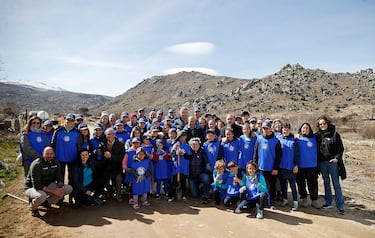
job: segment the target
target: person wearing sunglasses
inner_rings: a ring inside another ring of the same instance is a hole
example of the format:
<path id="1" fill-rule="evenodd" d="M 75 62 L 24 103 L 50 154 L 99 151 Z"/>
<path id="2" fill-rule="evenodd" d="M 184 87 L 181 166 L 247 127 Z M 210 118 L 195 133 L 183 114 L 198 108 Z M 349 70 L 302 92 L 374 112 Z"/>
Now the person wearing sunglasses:
<path id="1" fill-rule="evenodd" d="M 29 169 L 31 163 L 37 158 L 41 158 L 43 153 L 43 149 L 50 144 L 48 139 L 41 126 L 42 120 L 37 116 L 31 116 L 22 130 L 20 140 L 20 147 L 23 160 L 22 164 L 24 169 L 24 173 L 25 177 L 27 176 Z"/>
<path id="2" fill-rule="evenodd" d="M 321 207 L 324 209 L 328 209 L 333 208 L 332 203 L 333 197 L 331 187 L 331 180 L 333 185 L 335 192 L 336 203 L 335 204 L 339 214 L 344 214 L 344 199 L 341 187 L 339 178 L 340 174 L 339 175 L 340 162 L 343 166 L 343 159 L 342 159 L 344 151 L 343 143 L 340 134 L 337 132 L 335 127 L 327 116 L 323 115 L 316 120 L 316 126 L 318 129 L 316 135 L 318 142 L 318 158 L 320 170 L 324 181 L 324 189 L 325 193 L 324 196 L 325 204 Z M 343 177 L 340 178 L 344 179 Z"/>

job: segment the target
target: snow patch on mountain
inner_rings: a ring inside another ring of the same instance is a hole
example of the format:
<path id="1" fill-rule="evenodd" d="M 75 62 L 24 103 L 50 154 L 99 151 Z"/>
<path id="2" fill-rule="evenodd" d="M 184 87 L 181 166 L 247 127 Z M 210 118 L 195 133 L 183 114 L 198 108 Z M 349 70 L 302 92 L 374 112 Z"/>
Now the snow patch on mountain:
<path id="1" fill-rule="evenodd" d="M 20 86 L 26 87 L 42 91 L 48 91 L 46 90 L 57 91 L 68 91 L 58 87 L 54 87 L 41 82 L 34 82 L 26 80 L 16 80 L 18 81 L 10 80 L 0 80 L 0 83 L 10 84 Z"/>

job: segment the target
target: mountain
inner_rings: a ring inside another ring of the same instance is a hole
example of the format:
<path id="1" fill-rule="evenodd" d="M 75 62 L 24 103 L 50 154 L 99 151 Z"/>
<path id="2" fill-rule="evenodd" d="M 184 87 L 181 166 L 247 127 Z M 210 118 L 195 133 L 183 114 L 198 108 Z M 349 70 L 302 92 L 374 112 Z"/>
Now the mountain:
<path id="1" fill-rule="evenodd" d="M 2 95 L 0 98 L 0 108 L 12 107 L 14 112 L 19 112 L 27 110 L 30 111 L 37 111 L 41 110 L 46 111 L 51 114 L 65 114 L 69 112 L 79 112 L 79 108 L 86 107 L 90 110 L 101 105 L 111 100 L 112 98 L 108 96 L 78 93 L 66 91 L 60 88 L 52 87 L 42 83 L 35 83 L 27 81 L 16 81 L 0 80 L 0 94 Z"/>
<path id="2" fill-rule="evenodd" d="M 298 64 L 291 65 L 287 64 L 274 74 L 258 79 L 242 79 L 220 76 L 212 76 L 197 72 L 182 72 L 175 74 L 163 76 L 155 76 L 144 80 L 136 86 L 130 89 L 123 94 L 116 97 L 98 109 L 97 114 L 101 109 L 116 113 L 123 111 L 132 112 L 143 106 L 148 111 L 154 108 L 163 110 L 165 112 L 170 108 L 177 109 L 184 105 L 191 109 L 195 106 L 200 106 L 203 113 L 210 112 L 219 115 L 224 115 L 229 112 L 239 114 L 243 110 L 247 110 L 258 115 L 263 113 L 272 114 L 282 112 L 286 114 L 293 112 L 306 112 L 310 113 L 321 112 L 338 112 L 343 109 L 358 105 L 365 105 L 371 110 L 375 102 L 375 75 L 372 69 L 368 69 L 355 73 L 331 73 L 318 69 L 307 69 Z"/>

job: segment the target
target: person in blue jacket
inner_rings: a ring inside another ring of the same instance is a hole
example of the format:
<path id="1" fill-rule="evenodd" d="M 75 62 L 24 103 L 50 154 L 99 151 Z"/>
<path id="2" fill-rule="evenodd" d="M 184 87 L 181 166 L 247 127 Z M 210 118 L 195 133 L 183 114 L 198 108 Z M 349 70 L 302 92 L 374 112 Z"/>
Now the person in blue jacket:
<path id="1" fill-rule="evenodd" d="M 268 190 L 265 178 L 259 171 L 258 173 L 258 168 L 257 164 L 253 162 L 249 162 L 246 167 L 245 186 L 240 188 L 241 197 L 241 201 L 235 210 L 235 213 L 239 213 L 250 208 L 254 206 L 256 207 L 256 218 L 263 219 L 264 215 L 264 207 L 268 205 Z"/>
<path id="2" fill-rule="evenodd" d="M 281 205 L 283 207 L 289 204 L 287 197 L 287 183 L 289 182 L 290 187 L 292 192 L 293 201 L 293 205 L 292 210 L 294 211 L 298 210 L 298 203 L 296 183 L 296 175 L 298 172 L 299 159 L 298 148 L 294 135 L 291 132 L 291 127 L 290 123 L 284 123 L 282 129 L 282 135 L 279 135 L 278 138 L 280 141 L 282 149 L 282 154 L 280 163 L 279 168 L 279 177 L 282 196 L 283 199 Z"/>

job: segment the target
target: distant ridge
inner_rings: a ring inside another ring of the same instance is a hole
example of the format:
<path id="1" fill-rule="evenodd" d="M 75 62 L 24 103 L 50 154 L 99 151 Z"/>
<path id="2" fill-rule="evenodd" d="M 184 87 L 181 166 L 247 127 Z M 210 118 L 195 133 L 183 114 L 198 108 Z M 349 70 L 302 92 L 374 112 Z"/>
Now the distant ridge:
<path id="1" fill-rule="evenodd" d="M 367 69 L 354 73 L 332 73 L 319 69 L 307 69 L 298 64 L 287 64 L 274 74 L 258 79 L 241 79 L 223 76 L 213 76 L 197 72 L 181 72 L 174 74 L 162 76 L 154 76 L 144 80 L 139 84 L 113 99 L 98 109 L 97 113 L 102 110 L 118 113 L 125 111 L 131 112 L 135 111 L 140 107 L 146 107 L 146 111 L 153 109 L 160 109 L 166 112 L 170 108 L 178 109 L 183 105 L 191 109 L 196 105 L 200 106 L 203 112 L 209 112 L 223 115 L 229 112 L 238 113 L 245 109 L 258 114 L 262 113 L 293 112 L 335 112 L 352 105 L 375 105 L 375 75 L 372 69 Z"/>

